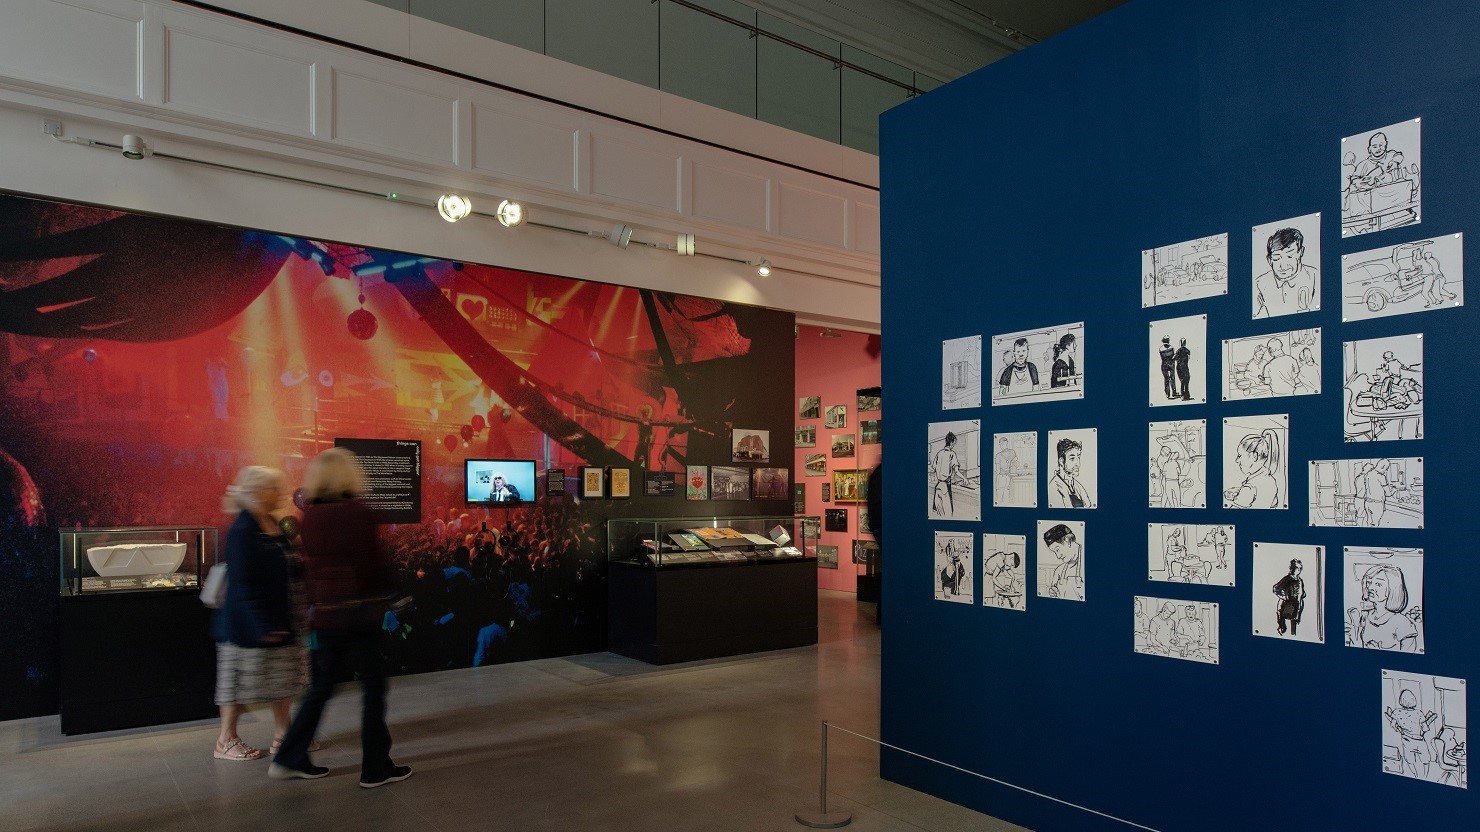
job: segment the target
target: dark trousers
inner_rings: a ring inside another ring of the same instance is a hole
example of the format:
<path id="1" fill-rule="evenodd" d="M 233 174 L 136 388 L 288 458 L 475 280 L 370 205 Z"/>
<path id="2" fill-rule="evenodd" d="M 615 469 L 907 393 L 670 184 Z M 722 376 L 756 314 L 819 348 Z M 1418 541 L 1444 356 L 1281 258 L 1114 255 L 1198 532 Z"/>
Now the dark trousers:
<path id="1" fill-rule="evenodd" d="M 1189 389 L 1190 377 L 1190 369 L 1184 368 L 1179 366 L 1177 369 L 1177 376 L 1180 382 L 1181 388 L 1181 398 L 1184 400 L 1190 400 L 1190 393 Z"/>
<path id="2" fill-rule="evenodd" d="M 333 694 L 338 671 L 347 667 L 358 675 L 363 691 L 361 732 L 362 742 L 361 781 L 371 781 L 383 777 L 393 764 L 389 754 L 392 742 L 385 718 L 387 684 L 384 676 L 378 630 L 347 632 L 317 631 L 318 649 L 313 651 L 311 684 L 285 736 L 274 761 L 289 768 L 302 769 L 311 764 L 308 749 L 316 733 L 325 705 Z"/>
<path id="3" fill-rule="evenodd" d="M 1178 397 L 1177 387 L 1172 367 L 1163 366 L 1161 371 L 1164 379 L 1164 386 L 1165 394 L 1169 399 Z"/>

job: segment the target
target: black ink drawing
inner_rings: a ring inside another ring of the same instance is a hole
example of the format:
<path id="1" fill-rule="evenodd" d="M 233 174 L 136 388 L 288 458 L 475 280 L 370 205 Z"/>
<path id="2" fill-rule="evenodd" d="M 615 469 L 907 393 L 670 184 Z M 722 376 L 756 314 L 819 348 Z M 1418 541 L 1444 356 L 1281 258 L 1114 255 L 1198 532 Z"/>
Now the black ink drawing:
<path id="1" fill-rule="evenodd" d="M 827 455 L 819 453 L 810 453 L 805 456 L 804 467 L 805 476 L 827 476 Z"/>
<path id="2" fill-rule="evenodd" d="M 799 425 L 795 429 L 794 447 L 816 447 L 816 425 Z"/>
<path id="3" fill-rule="evenodd" d="M 1226 295 L 1228 291 L 1228 235 L 1224 233 L 1143 251 L 1141 272 L 1143 308 L 1214 296 Z"/>
<path id="4" fill-rule="evenodd" d="M 1252 630 L 1255 635 L 1319 644 L 1324 643 L 1325 554 L 1322 546 L 1255 542 L 1252 547 L 1253 555 Z"/>
<path id="5" fill-rule="evenodd" d="M 1219 607 L 1218 603 L 1135 596 L 1133 600 L 1133 648 L 1134 652 L 1213 664 L 1219 662 Z"/>
<path id="6" fill-rule="evenodd" d="M 846 428 L 848 425 L 848 406 L 839 404 L 827 407 L 825 414 L 824 423 L 825 427 L 830 428 Z"/>
<path id="7" fill-rule="evenodd" d="M 1233 525 L 1214 525 L 1151 523 L 1148 527 L 1148 579 L 1155 581 L 1190 583 L 1231 587 L 1235 585 L 1236 533 Z"/>
<path id="8" fill-rule="evenodd" d="M 1342 234 L 1346 237 L 1420 223 L 1421 216 L 1421 125 L 1417 118 L 1373 131 L 1343 138 L 1341 144 Z"/>
<path id="9" fill-rule="evenodd" d="M 1428 311 L 1462 306 L 1464 301 L 1463 260 L 1463 234 L 1451 234 L 1342 256 L 1342 319 L 1348 321 Z"/>
<path id="10" fill-rule="evenodd" d="M 1467 701 L 1466 680 L 1392 670 L 1382 670 L 1382 740 L 1383 770 L 1387 773 L 1467 789 Z"/>
<path id="11" fill-rule="evenodd" d="M 1020 611 L 1025 609 L 1026 585 L 1026 536 L 985 533 L 983 537 L 983 605 Z"/>
<path id="12" fill-rule="evenodd" d="M 934 577 L 935 599 L 970 604 L 975 604 L 974 583 L 975 571 L 973 537 L 972 533 L 936 531 L 935 535 L 934 556 Z"/>
<path id="13" fill-rule="evenodd" d="M 1345 640 L 1346 646 L 1420 654 L 1424 652 L 1423 549 L 1346 547 L 1345 551 L 1344 588 Z"/>
<path id="14" fill-rule="evenodd" d="M 1289 507 L 1288 479 L 1289 440 L 1288 414 L 1232 417 L 1223 421 L 1223 507 L 1227 509 L 1284 509 Z"/>
<path id="15" fill-rule="evenodd" d="M 1180 420 L 1176 421 L 1149 423 L 1148 430 L 1149 466 L 1150 473 L 1149 508 L 1205 508 L 1207 503 L 1207 429 L 1205 420 Z"/>
<path id="16" fill-rule="evenodd" d="M 832 457 L 836 458 L 852 458 L 855 454 L 855 440 L 853 434 L 834 434 L 831 438 Z"/>
<path id="17" fill-rule="evenodd" d="M 820 418 L 821 412 L 821 396 L 806 396 L 799 399 L 799 419 L 815 419 Z"/>
<path id="18" fill-rule="evenodd" d="M 942 409 L 972 408 L 981 406 L 982 338 L 980 335 L 942 341 L 943 362 Z"/>
<path id="19" fill-rule="evenodd" d="M 1424 382 L 1422 334 L 1416 334 L 1347 342 L 1343 344 L 1344 366 L 1344 438 L 1348 441 L 1374 441 L 1418 439 L 1423 437 Z"/>
<path id="20" fill-rule="evenodd" d="M 1083 398 L 1086 358 L 1084 339 L 1084 324 L 1080 322 L 1028 331 L 992 336 L 992 405 L 1006 405 L 1033 402 Z"/>
<path id="21" fill-rule="evenodd" d="M 1181 318 L 1150 322 L 1149 326 L 1148 373 L 1149 382 L 1148 403 L 1152 407 L 1206 403 L 1206 384 L 1206 315 L 1196 315 Z"/>
<path id="22" fill-rule="evenodd" d="M 1223 401 L 1232 401 L 1302 395 L 1315 395 L 1321 393 L 1321 329 L 1313 328 L 1230 339 L 1223 342 Z"/>
<path id="23" fill-rule="evenodd" d="M 928 519 L 980 521 L 981 496 L 980 487 L 980 425 L 977 420 L 928 424 Z"/>
<path id="24" fill-rule="evenodd" d="M 1252 317 L 1256 319 L 1295 314 L 1320 310 L 1320 213 L 1304 216 L 1258 226 L 1253 229 Z"/>
<path id="25" fill-rule="evenodd" d="M 1096 508 L 1098 491 L 1097 478 L 1098 445 L 1096 428 L 1053 431 L 1047 433 L 1047 468 L 1049 472 L 1047 505 L 1051 508 Z"/>
<path id="26" fill-rule="evenodd" d="M 993 455 L 994 471 L 993 506 L 1000 507 L 1037 508 L 1037 431 L 1030 432 L 995 434 Z"/>
<path id="27" fill-rule="evenodd" d="M 1037 525 L 1037 596 L 1074 601 L 1085 601 L 1085 587 L 1084 540 L 1085 524 L 1081 521 L 1064 521 L 1038 520 Z"/>
<path id="28" fill-rule="evenodd" d="M 1311 526 L 1333 526 L 1359 528 L 1422 529 L 1424 524 L 1423 458 L 1384 458 L 1380 459 L 1329 460 L 1311 461 L 1309 475 L 1309 522 Z"/>

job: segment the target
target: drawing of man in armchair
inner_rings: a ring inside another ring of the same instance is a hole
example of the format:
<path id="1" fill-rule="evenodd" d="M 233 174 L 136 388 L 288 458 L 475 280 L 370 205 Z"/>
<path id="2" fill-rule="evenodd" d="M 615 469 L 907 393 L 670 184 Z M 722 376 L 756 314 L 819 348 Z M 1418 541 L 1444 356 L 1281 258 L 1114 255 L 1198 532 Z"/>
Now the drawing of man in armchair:
<path id="1" fill-rule="evenodd" d="M 1403 152 L 1390 148 L 1387 135 L 1380 131 L 1369 136 L 1367 157 L 1358 162 L 1351 152 L 1344 157 L 1346 187 L 1343 204 L 1343 237 L 1417 222 L 1418 171 L 1416 163 L 1405 170 Z"/>

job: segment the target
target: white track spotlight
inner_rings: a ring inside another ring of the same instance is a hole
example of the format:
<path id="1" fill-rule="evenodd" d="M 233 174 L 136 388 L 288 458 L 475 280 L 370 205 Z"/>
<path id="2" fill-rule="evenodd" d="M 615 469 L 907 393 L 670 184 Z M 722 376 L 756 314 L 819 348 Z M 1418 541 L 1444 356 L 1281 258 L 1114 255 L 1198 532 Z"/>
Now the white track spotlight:
<path id="1" fill-rule="evenodd" d="M 152 155 L 152 151 L 142 137 L 132 134 L 127 134 L 122 137 L 121 152 L 124 157 L 131 160 L 139 160 Z"/>
<path id="2" fill-rule="evenodd" d="M 450 223 L 454 223 L 470 215 L 472 208 L 471 200 L 454 193 L 448 193 L 441 196 L 437 202 L 437 210 L 442 219 Z"/>
<path id="3" fill-rule="evenodd" d="M 620 248 L 625 248 L 629 245 L 634 230 L 628 225 L 618 222 L 606 236 L 609 241 Z"/>
<path id="4" fill-rule="evenodd" d="M 749 263 L 756 267 L 757 274 L 762 277 L 768 277 L 771 273 L 771 265 L 767 259 L 760 259 Z"/>
<path id="5" fill-rule="evenodd" d="M 696 239 L 694 234 L 690 233 L 678 233 L 675 251 L 682 256 L 694 256 Z"/>
<path id="6" fill-rule="evenodd" d="M 503 226 L 511 228 L 521 225 L 525 220 L 525 212 L 523 207 L 519 202 L 505 198 L 499 204 L 494 215 Z"/>

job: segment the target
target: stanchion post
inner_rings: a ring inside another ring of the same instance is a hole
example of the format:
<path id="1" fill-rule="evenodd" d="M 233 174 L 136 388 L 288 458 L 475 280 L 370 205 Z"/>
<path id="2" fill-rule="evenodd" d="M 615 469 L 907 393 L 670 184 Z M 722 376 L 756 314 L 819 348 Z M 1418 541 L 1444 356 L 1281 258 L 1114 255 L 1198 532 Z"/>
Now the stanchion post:
<path id="1" fill-rule="evenodd" d="M 821 812 L 819 816 L 801 812 L 795 813 L 795 819 L 802 825 L 816 829 L 835 829 L 849 825 L 852 820 L 851 814 L 844 812 L 829 812 L 827 806 L 828 733 L 829 724 L 825 719 L 821 725 L 821 747 L 819 803 Z"/>

